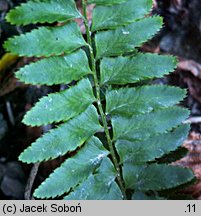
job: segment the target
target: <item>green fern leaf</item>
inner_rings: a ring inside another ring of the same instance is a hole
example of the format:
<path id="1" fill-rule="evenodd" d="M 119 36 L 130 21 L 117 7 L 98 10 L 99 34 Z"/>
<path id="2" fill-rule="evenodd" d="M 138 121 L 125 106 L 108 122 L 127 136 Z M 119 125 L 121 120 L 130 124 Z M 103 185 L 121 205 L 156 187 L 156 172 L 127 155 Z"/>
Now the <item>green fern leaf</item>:
<path id="1" fill-rule="evenodd" d="M 87 110 L 71 120 L 63 124 L 56 129 L 54 129 L 47 133 L 42 137 L 38 139 L 20 155 L 19 159 L 24 162 L 29 163 L 34 163 L 45 160 L 52 159 L 56 158 L 65 154 L 70 151 L 74 151 L 78 147 L 79 147 L 88 139 L 94 135 L 97 131 L 101 129 L 101 127 L 99 124 L 98 115 L 95 106 L 90 106 Z"/>
<path id="2" fill-rule="evenodd" d="M 135 88 L 122 88 L 115 90 L 111 90 L 106 92 L 106 113 L 112 115 L 130 116 L 135 115 L 142 113 L 150 112 L 157 109 L 162 108 L 173 106 L 183 99 L 186 93 L 186 91 L 179 88 L 167 86 L 156 85 L 154 86 L 146 86 Z"/>
<path id="3" fill-rule="evenodd" d="M 69 195 L 65 197 L 65 199 L 70 200 L 78 200 L 76 199 L 83 200 L 112 200 L 110 199 L 120 200 L 122 199 L 122 195 L 120 190 L 115 181 L 114 181 L 116 177 L 117 174 L 112 163 L 111 162 L 108 158 L 104 158 L 99 168 L 98 167 L 94 174 L 89 175 L 89 177 L 81 184 L 76 188 L 75 187 L 75 191 L 70 193 Z"/>
<path id="4" fill-rule="evenodd" d="M 29 32 L 7 40 L 4 44 L 6 50 L 20 56 L 41 57 L 38 61 L 22 68 L 16 73 L 16 77 L 25 83 L 41 85 L 67 84 L 71 86 L 66 90 L 50 94 L 44 97 L 25 115 L 23 122 L 28 125 L 39 126 L 56 123 L 56 127 L 38 139 L 19 156 L 20 160 L 27 163 L 33 163 L 46 161 L 65 155 L 66 161 L 51 174 L 39 187 L 33 195 L 39 198 L 52 198 L 56 197 L 75 200 L 80 199 L 135 199 L 139 197 L 146 199 L 163 199 L 155 195 L 158 191 L 173 188 L 191 182 L 194 177 L 191 170 L 167 165 L 182 154 L 178 150 L 188 134 L 189 126 L 181 124 L 189 115 L 189 110 L 175 106 L 185 97 L 186 91 L 175 87 L 151 85 L 151 79 L 161 77 L 173 71 L 177 62 L 173 56 L 163 56 L 155 54 L 144 54 L 137 51 L 139 47 L 153 37 L 162 28 L 162 18 L 158 16 L 148 16 L 151 6 L 152 0 L 82 0 L 82 16 L 78 10 L 74 0 L 31 0 L 10 11 L 6 18 L 11 23 L 21 25 L 40 23 L 51 23 L 51 26 L 42 26 Z M 95 3 L 93 10 L 92 26 L 89 25 L 87 14 L 87 3 Z M 83 36 L 74 18 L 81 18 L 85 26 L 86 37 Z M 149 85 L 144 86 L 144 83 L 150 80 Z M 153 191 L 154 196 L 150 195 L 150 190 Z"/>
<path id="5" fill-rule="evenodd" d="M 89 105 L 93 103 L 96 99 L 93 94 L 92 88 L 89 80 L 87 79 L 82 79 L 77 85 L 66 90 L 58 93 L 49 94 L 47 97 L 43 97 L 25 116 L 23 120 L 23 124 L 24 123 L 27 125 L 35 126 L 46 125 L 55 122 L 66 121 L 74 117 L 85 110 Z"/>
<path id="6" fill-rule="evenodd" d="M 112 117 L 113 132 L 114 136 L 113 139 L 115 140 L 119 139 L 133 141 L 138 140 L 142 140 L 146 139 L 152 135 L 153 135 L 166 132 L 177 126 L 189 116 L 189 111 L 185 109 L 178 107 L 169 107 L 171 108 L 167 108 L 140 115 L 136 116 L 135 115 L 129 118 L 118 116 L 116 116 Z M 141 132 L 143 131 L 144 133 Z"/>
<path id="7" fill-rule="evenodd" d="M 89 4 L 94 3 L 98 5 L 111 5 L 118 4 L 128 1 L 126 0 L 88 0 L 88 3 L 91 3 Z"/>
<path id="8" fill-rule="evenodd" d="M 93 18 L 92 31 L 95 31 L 103 29 L 113 28 L 119 26 L 120 26 L 134 22 L 137 19 L 142 18 L 151 10 L 152 4 L 152 0 L 138 0 L 132 1 L 134 0 L 129 0 L 122 4 L 107 7 L 103 6 L 98 6 L 94 9 L 93 14 Z"/>
<path id="9" fill-rule="evenodd" d="M 156 135 L 142 141 L 131 142 L 126 140 L 118 140 L 116 143 L 116 147 L 122 164 L 126 162 L 134 164 L 144 164 L 147 162 L 155 160 L 157 158 L 159 158 L 168 153 L 172 151 L 175 151 L 178 147 L 182 145 L 186 138 L 187 138 L 189 130 L 190 129 L 188 125 L 184 125 L 179 127 L 172 132 L 165 134 Z"/>
<path id="10" fill-rule="evenodd" d="M 59 196 L 70 191 L 71 188 L 76 188 L 78 184 L 84 182 L 88 177 L 91 174 L 95 171 L 97 167 L 99 167 L 102 160 L 107 156 L 109 152 L 103 147 L 103 145 L 98 138 L 92 137 L 78 152 L 76 155 L 68 159 L 47 178 L 44 183 L 41 184 L 34 194 L 37 198 L 54 197 Z"/>
<path id="11" fill-rule="evenodd" d="M 125 163 L 123 169 L 123 173 L 125 181 L 126 187 L 130 189 L 134 189 L 137 191 L 147 191 L 151 190 L 156 191 L 173 188 L 188 182 L 192 181 L 194 178 L 193 172 L 189 169 L 175 166 L 172 166 L 164 164 L 158 165 L 160 164 L 154 164 L 141 166 L 137 166 L 130 163 Z"/>
<path id="12" fill-rule="evenodd" d="M 7 21 L 13 24 L 20 25 L 25 25 L 33 23 L 33 24 L 38 23 L 45 23 L 45 22 L 49 23 L 58 22 L 62 22 L 73 19 L 73 18 L 77 18 L 81 17 L 81 16 L 77 9 L 76 9 L 74 0 L 56 0 L 58 1 L 52 0 L 37 0 L 33 1 L 30 1 L 17 7 L 9 12 L 6 17 Z"/>
<path id="13" fill-rule="evenodd" d="M 95 37 L 96 49 L 97 52 L 96 57 L 98 59 L 102 57 L 113 56 L 117 56 L 123 54 L 123 53 L 132 52 L 135 48 L 140 46 L 145 42 L 151 38 L 155 34 L 159 31 L 162 26 L 162 21 L 161 17 L 156 16 L 154 17 L 145 18 L 143 19 L 135 22 L 124 27 L 120 27 L 115 30 L 111 30 L 102 32 L 98 32 Z"/>
<path id="14" fill-rule="evenodd" d="M 157 78 L 161 77 L 170 72 L 173 72 L 177 64 L 177 62 L 175 58 L 171 56 L 160 56 L 156 54 L 148 54 L 150 53 L 144 54 L 140 53 L 135 56 L 129 57 L 106 58 L 104 58 L 101 62 L 101 84 L 120 84 L 135 83 L 144 80 L 152 78 Z M 121 72 L 124 71 L 124 73 Z"/>
<path id="15" fill-rule="evenodd" d="M 86 55 L 84 51 L 80 50 L 70 54 L 68 54 L 63 56 L 46 58 L 35 63 L 33 63 L 22 68 L 16 73 L 16 77 L 22 81 L 28 84 L 44 84 L 48 85 L 59 84 L 64 84 L 72 82 L 74 80 L 78 80 L 84 76 L 92 73 L 90 68 L 89 67 L 88 60 Z"/>
<path id="16" fill-rule="evenodd" d="M 82 36 L 77 24 L 74 22 L 70 22 L 67 24 L 62 26 L 56 27 L 42 27 L 29 33 L 23 34 L 25 35 L 16 36 L 7 40 L 4 44 L 4 48 L 9 52 L 15 53 L 21 56 L 30 56 L 28 57 L 34 56 L 38 57 L 45 56 L 47 57 L 53 55 L 59 55 L 63 53 L 70 53 L 79 48 L 86 45 L 86 43 Z"/>

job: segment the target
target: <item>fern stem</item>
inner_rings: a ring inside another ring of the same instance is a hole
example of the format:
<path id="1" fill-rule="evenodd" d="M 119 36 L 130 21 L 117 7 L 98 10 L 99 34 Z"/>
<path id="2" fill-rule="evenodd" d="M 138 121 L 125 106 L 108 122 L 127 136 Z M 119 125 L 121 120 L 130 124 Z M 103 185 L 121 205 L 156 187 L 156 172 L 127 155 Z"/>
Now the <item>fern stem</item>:
<path id="1" fill-rule="evenodd" d="M 127 199 L 125 189 L 123 180 L 121 174 L 121 169 L 116 156 L 115 149 L 112 142 L 109 131 L 105 113 L 104 113 L 101 101 L 100 92 L 100 88 L 99 81 L 97 75 L 96 66 L 96 62 L 92 46 L 92 43 L 91 34 L 88 22 L 87 15 L 86 0 L 82 0 L 83 16 L 84 14 L 83 20 L 84 18 L 84 23 L 86 31 L 88 47 L 89 47 L 91 64 L 96 93 L 97 103 L 103 125 L 107 140 L 110 152 L 115 168 L 117 172 L 117 181 L 121 190 L 123 197 L 123 199 Z"/>

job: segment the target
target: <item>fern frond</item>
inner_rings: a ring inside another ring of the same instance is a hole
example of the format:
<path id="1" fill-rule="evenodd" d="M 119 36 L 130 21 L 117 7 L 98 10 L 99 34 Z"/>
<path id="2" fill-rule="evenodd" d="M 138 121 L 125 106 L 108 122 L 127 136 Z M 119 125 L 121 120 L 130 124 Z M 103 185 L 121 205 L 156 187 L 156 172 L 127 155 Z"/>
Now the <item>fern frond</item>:
<path id="1" fill-rule="evenodd" d="M 6 17 L 6 20 L 12 24 L 21 25 L 25 25 L 33 23 L 33 24 L 38 23 L 45 23 L 62 22 L 76 18 L 78 18 L 82 16 L 76 8 L 74 0 L 56 0 L 58 1 L 52 0 L 31 0 L 26 3 L 22 4 L 14 9 L 10 10 Z"/>
<path id="2" fill-rule="evenodd" d="M 28 84 L 46 85 L 65 84 L 70 88 L 63 91 L 52 93 L 40 99 L 30 111 L 25 115 L 23 122 L 28 125 L 39 126 L 56 123 L 58 127 L 51 130 L 38 139 L 19 156 L 20 160 L 26 163 L 33 163 L 46 161 L 65 155 L 66 161 L 59 167 L 35 190 L 34 195 L 39 198 L 60 198 L 77 200 L 78 199 L 136 199 L 137 197 L 147 199 L 163 199 L 167 197 L 149 196 L 150 189 L 156 195 L 158 191 L 170 189 L 190 182 L 195 178 L 191 170 L 168 165 L 170 161 L 165 156 L 176 153 L 187 136 L 190 127 L 181 123 L 189 116 L 189 110 L 176 106 L 185 97 L 186 91 L 175 87 L 152 85 L 143 85 L 145 81 L 163 76 L 175 70 L 177 62 L 175 57 L 146 53 L 140 53 L 136 50 L 155 35 L 162 27 L 162 18 L 158 16 L 148 16 L 152 4 L 152 0 L 82 0 L 83 16 L 76 7 L 74 0 L 31 0 L 10 11 L 7 16 L 7 20 L 11 23 L 21 25 L 40 23 L 52 23 L 50 27 L 42 26 L 27 33 L 9 39 L 3 44 L 7 51 L 23 56 L 43 58 L 22 68 L 16 73 L 16 77 Z M 87 4 L 96 3 L 93 11 L 92 26 L 89 26 L 87 18 Z M 79 18 L 83 19 L 86 31 L 86 41 L 74 19 Z"/>
<path id="3" fill-rule="evenodd" d="M 151 10 L 152 6 L 152 0 L 128 0 L 124 3 L 119 5 L 107 6 L 108 7 L 102 6 L 97 6 L 93 11 L 93 16 L 92 31 L 95 31 L 105 29 L 113 29 L 116 27 L 128 24 L 133 22 L 138 19 L 142 18 Z"/>
<path id="4" fill-rule="evenodd" d="M 62 26 L 54 27 L 41 27 L 28 33 L 8 39 L 4 44 L 4 48 L 8 51 L 12 50 L 12 53 L 16 53 L 20 56 L 27 56 L 29 57 L 34 56 L 38 57 L 45 56 L 47 57 L 53 55 L 59 55 L 63 53 L 70 53 L 81 47 L 86 45 L 86 43 L 82 36 L 77 24 L 72 21 Z"/>

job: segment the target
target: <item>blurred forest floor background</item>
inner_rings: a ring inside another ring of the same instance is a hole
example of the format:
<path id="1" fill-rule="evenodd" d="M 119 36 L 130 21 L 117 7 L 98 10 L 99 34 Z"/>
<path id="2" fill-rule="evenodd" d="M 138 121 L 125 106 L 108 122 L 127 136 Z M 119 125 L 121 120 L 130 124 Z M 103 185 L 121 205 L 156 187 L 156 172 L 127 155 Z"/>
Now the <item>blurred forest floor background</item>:
<path id="1" fill-rule="evenodd" d="M 153 82 L 160 84 L 168 84 L 182 87 L 188 89 L 188 95 L 181 105 L 189 108 L 191 112 L 191 116 L 187 121 L 192 125 L 190 134 L 183 146 L 190 151 L 182 160 L 175 162 L 180 165 L 191 167 L 194 171 L 197 177 L 197 183 L 184 192 L 190 195 L 195 199 L 201 199 L 201 102 L 201 4 L 200 0 L 154 0 L 153 14 L 158 14 L 164 17 L 164 27 L 156 37 L 141 48 L 142 51 L 149 52 L 173 54 L 177 56 L 179 60 L 178 67 L 174 73 L 162 79 L 158 79 Z M 24 199 L 24 193 L 30 193 L 27 183 L 31 181 L 30 170 L 34 171 L 31 165 L 21 164 L 18 160 L 19 154 L 37 138 L 43 133 L 52 127 L 34 128 L 27 127 L 21 123 L 21 121 L 26 111 L 30 109 L 36 102 L 41 97 L 48 93 L 59 90 L 62 86 L 46 87 L 48 86 L 31 86 L 21 83 L 14 78 L 14 73 L 17 69 L 35 59 L 32 58 L 21 58 L 6 54 L 2 47 L 3 42 L 10 36 L 16 35 L 28 31 L 34 26 L 30 26 L 21 28 L 9 25 L 4 19 L 7 12 L 15 6 L 24 1 L 22 0 L 0 0 L 0 102 L 0 199 Z M 53 168 L 57 167 L 63 158 L 44 163 L 40 165 L 33 189 L 47 177 Z M 78 21 L 84 34 L 83 23 Z M 88 16 L 91 17 L 92 6 L 89 10 Z M 81 2 L 77 1 L 79 8 Z"/>

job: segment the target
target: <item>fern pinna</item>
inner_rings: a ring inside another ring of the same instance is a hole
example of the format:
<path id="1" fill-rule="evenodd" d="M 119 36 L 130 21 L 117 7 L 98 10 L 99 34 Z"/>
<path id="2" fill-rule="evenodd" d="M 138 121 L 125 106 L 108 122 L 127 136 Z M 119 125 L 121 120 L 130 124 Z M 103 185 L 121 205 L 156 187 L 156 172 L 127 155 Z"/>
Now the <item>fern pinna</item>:
<path id="1" fill-rule="evenodd" d="M 26 125 L 38 126 L 56 123 L 58 128 L 53 129 L 38 139 L 20 155 L 19 160 L 28 163 L 34 163 L 54 159 L 66 154 L 67 160 L 49 176 L 34 192 L 34 196 L 38 198 L 90 199 L 132 199 L 158 197 L 162 192 L 190 182 L 195 178 L 192 171 L 188 169 L 172 165 L 162 158 L 172 152 L 177 151 L 188 134 L 189 126 L 181 123 L 188 117 L 189 111 L 176 105 L 185 97 L 186 91 L 179 88 L 159 85 L 152 85 L 147 80 L 161 77 L 173 71 L 177 62 L 175 57 L 139 52 L 137 48 L 153 37 L 162 28 L 162 18 L 158 16 L 148 16 L 152 7 L 152 0 L 82 0 L 83 13 L 79 12 L 73 0 L 33 0 L 21 5 L 10 11 L 6 18 L 11 24 L 22 25 L 44 23 L 44 25 L 27 33 L 8 39 L 4 45 L 5 49 L 20 56 L 41 57 L 38 61 L 22 68 L 16 73 L 16 77 L 27 84 L 48 85 L 77 83 L 63 91 L 51 94 L 41 99 L 25 116 L 23 121 Z M 91 27 L 87 18 L 87 4 L 95 4 Z M 87 40 L 84 39 L 75 18 L 82 18 L 85 25 Z M 51 22 L 51 26 L 44 26 Z"/>

